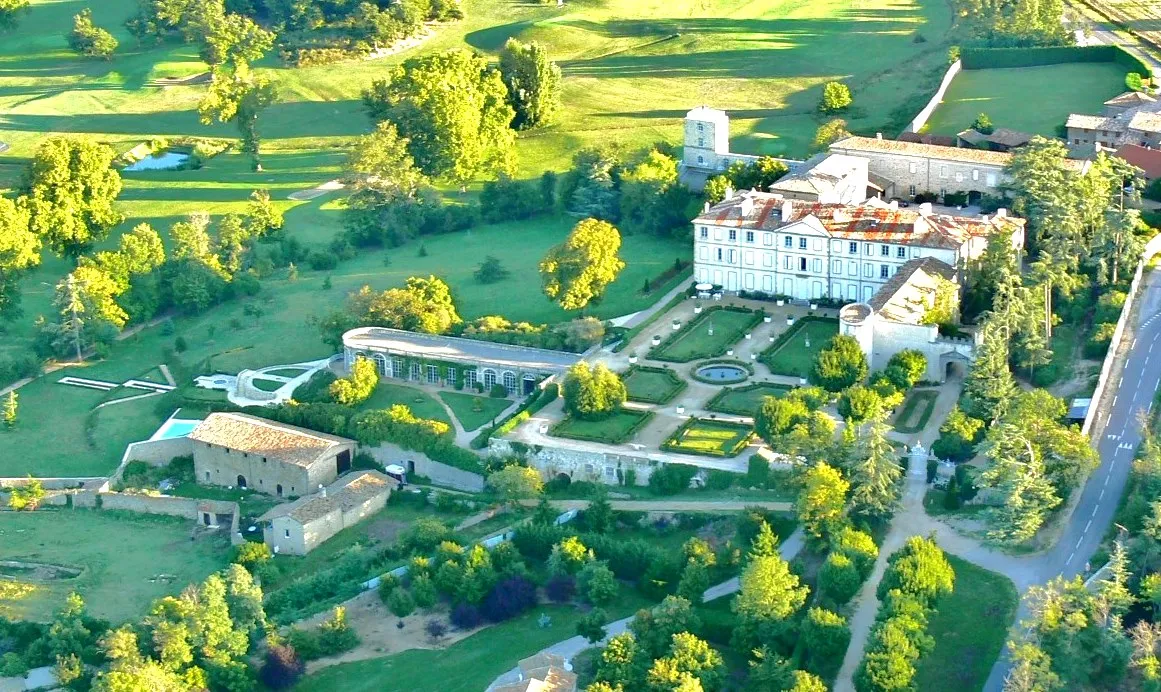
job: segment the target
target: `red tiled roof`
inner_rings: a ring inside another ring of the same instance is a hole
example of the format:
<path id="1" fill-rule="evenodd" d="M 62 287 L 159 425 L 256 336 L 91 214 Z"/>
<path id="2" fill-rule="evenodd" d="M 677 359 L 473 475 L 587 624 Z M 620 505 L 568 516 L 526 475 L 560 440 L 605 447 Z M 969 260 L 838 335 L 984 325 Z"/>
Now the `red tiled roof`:
<path id="1" fill-rule="evenodd" d="M 1161 149 L 1153 149 L 1131 144 L 1121 146 L 1116 152 L 1116 155 L 1131 164 L 1143 170 L 1145 179 L 1152 180 L 1161 177 Z"/>
<path id="2" fill-rule="evenodd" d="M 1012 230 L 1025 222 L 1021 219 L 1006 217 L 984 219 L 980 217 L 964 217 L 936 214 L 924 214 L 916 208 L 892 209 L 869 205 L 848 205 L 783 199 L 780 195 L 751 192 L 721 202 L 699 216 L 693 223 L 769 231 L 814 217 L 831 237 L 935 248 L 957 249 L 971 237 L 986 237 L 1002 228 Z M 754 208 L 743 218 L 742 205 L 748 197 Z M 789 202 L 791 212 L 788 219 L 782 220 L 783 202 Z"/>

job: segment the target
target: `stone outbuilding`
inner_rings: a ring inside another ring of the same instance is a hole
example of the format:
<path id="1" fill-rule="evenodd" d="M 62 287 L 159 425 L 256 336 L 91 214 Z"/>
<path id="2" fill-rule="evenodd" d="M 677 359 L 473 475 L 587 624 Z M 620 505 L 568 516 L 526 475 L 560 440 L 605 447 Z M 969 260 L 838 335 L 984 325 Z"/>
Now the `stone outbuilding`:
<path id="1" fill-rule="evenodd" d="M 380 472 L 368 470 L 349 474 L 318 492 L 275 507 L 261 516 L 258 521 L 262 524 L 264 541 L 276 554 L 305 555 L 342 530 L 350 527 L 383 509 L 392 490 L 399 486 L 396 480 Z"/>
<path id="2" fill-rule="evenodd" d="M 350 470 L 356 445 L 355 441 L 239 413 L 212 413 L 189 433 L 196 479 L 199 484 L 247 488 L 279 497 L 304 495 L 333 482 L 340 475 Z"/>

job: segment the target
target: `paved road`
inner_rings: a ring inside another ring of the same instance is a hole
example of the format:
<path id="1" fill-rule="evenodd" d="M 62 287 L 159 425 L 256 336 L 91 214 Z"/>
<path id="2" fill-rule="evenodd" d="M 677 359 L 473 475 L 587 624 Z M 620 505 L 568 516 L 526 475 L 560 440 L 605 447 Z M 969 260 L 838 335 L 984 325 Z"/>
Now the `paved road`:
<path id="1" fill-rule="evenodd" d="M 1109 394 L 1114 396 L 1101 438 L 1095 445 L 1102 462 L 1087 481 L 1076 507 L 1056 545 L 1044 553 L 1027 561 L 1026 566 L 1034 583 L 1044 583 L 1059 575 L 1070 578 L 1083 572 L 1086 564 L 1099 546 L 1114 517 L 1120 498 L 1129 475 L 1135 450 L 1141 440 L 1138 418 L 1141 412 L 1151 411 L 1153 399 L 1161 383 L 1161 272 L 1151 272 L 1142 291 L 1135 339 L 1131 342 L 1122 377 L 1110 384 Z M 993 668 L 985 687 L 986 692 L 1000 691 L 1008 668 L 1007 657 L 1002 657 Z"/>
<path id="2" fill-rule="evenodd" d="M 589 643 L 587 639 L 579 636 L 574 636 L 545 648 L 541 652 L 557 654 L 569 661 L 582 651 L 596 645 Z M 780 544 L 779 553 L 787 561 L 793 560 L 804 546 L 804 533 L 800 527 Z M 703 593 L 703 600 L 710 601 L 735 593 L 739 588 L 739 582 L 736 577 L 709 588 Z M 606 644 L 609 638 L 625 632 L 633 617 L 631 616 L 606 624 L 606 638 L 597 644 Z M 517 682 L 521 679 L 518 666 L 496 678 L 486 690 L 489 692 L 497 686 Z"/>
<path id="3" fill-rule="evenodd" d="M 1079 15 L 1085 18 L 1088 23 L 1088 45 L 1098 44 L 1118 45 L 1140 58 L 1156 70 L 1161 70 L 1161 60 L 1139 48 L 1135 40 L 1131 42 L 1126 42 L 1114 32 L 1110 25 L 1099 23 L 1092 19 L 1087 12 L 1091 11 L 1069 3 L 1070 7 Z"/>

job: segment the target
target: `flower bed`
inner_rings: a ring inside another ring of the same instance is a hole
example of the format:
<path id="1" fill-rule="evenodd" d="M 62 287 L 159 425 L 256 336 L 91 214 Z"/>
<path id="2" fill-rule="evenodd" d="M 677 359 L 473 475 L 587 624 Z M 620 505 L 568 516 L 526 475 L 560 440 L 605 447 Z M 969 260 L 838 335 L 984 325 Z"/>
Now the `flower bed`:
<path id="1" fill-rule="evenodd" d="M 754 435 L 753 427 L 746 424 L 710 419 L 691 418 L 681 425 L 660 447 L 663 451 L 702 456 L 735 457 L 745 449 Z"/>

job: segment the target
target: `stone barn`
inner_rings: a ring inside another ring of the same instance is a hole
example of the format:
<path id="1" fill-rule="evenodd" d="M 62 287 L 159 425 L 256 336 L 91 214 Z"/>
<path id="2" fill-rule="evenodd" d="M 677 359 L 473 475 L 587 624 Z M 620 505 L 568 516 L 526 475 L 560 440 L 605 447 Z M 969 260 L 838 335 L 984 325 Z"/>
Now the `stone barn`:
<path id="1" fill-rule="evenodd" d="M 206 485 L 247 488 L 279 497 L 305 495 L 335 481 L 338 476 L 350 470 L 356 445 L 355 441 L 239 413 L 212 413 L 189 433 L 197 482 Z"/>
<path id="2" fill-rule="evenodd" d="M 305 555 L 340 531 L 352 526 L 383 509 L 392 490 L 398 487 L 397 480 L 377 471 L 364 471 L 349 474 L 318 492 L 272 508 L 258 519 L 263 527 L 264 542 L 278 554 Z"/>

